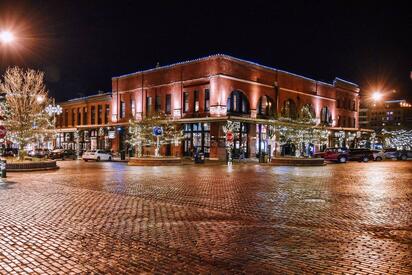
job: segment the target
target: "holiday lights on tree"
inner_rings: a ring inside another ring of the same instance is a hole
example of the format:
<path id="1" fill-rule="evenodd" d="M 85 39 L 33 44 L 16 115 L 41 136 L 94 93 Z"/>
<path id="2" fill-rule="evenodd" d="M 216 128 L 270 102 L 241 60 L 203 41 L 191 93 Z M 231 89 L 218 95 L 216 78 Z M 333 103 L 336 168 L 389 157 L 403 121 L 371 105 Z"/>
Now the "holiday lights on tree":
<path id="1" fill-rule="evenodd" d="M 45 141 L 53 135 L 54 125 L 53 121 L 46 111 L 46 107 L 51 103 L 44 82 L 44 73 L 42 72 L 30 69 L 24 70 L 18 67 L 15 67 L 7 69 L 3 77 L 0 81 L 0 91 L 3 95 L 4 99 L 1 103 L 1 107 L 4 124 L 7 129 L 7 138 L 19 145 L 19 160 L 24 158 L 26 145 L 32 142 L 41 143 Z"/>
<path id="2" fill-rule="evenodd" d="M 388 131 L 384 129 L 382 131 L 383 138 L 385 143 L 385 147 L 391 148 L 404 149 L 408 149 L 408 150 L 412 149 L 412 130 L 410 129 L 403 129 L 391 131 Z"/>
<path id="3" fill-rule="evenodd" d="M 160 146 L 164 144 L 173 144 L 177 146 L 183 137 L 183 132 L 178 125 L 169 118 L 162 113 L 157 113 L 150 116 L 145 117 L 140 120 L 136 120 L 134 119 L 129 121 L 129 138 L 127 141 L 128 143 L 137 148 L 137 156 L 142 158 L 143 152 L 143 146 L 155 146 L 155 155 L 160 157 Z"/>

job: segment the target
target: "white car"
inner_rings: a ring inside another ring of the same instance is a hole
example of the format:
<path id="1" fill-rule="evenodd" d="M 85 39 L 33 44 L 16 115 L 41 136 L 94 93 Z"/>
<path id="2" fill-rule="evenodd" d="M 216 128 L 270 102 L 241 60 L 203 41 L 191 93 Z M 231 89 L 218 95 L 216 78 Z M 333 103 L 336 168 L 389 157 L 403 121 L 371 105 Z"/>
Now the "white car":
<path id="1" fill-rule="evenodd" d="M 372 150 L 373 158 L 376 161 L 380 161 L 384 159 L 385 157 L 384 151 L 382 150 Z"/>
<path id="2" fill-rule="evenodd" d="M 87 150 L 84 154 L 83 152 L 82 159 L 85 161 L 92 160 L 99 161 L 103 160 L 110 161 L 112 160 L 112 156 L 110 152 L 103 150 L 92 150 L 88 151 Z"/>

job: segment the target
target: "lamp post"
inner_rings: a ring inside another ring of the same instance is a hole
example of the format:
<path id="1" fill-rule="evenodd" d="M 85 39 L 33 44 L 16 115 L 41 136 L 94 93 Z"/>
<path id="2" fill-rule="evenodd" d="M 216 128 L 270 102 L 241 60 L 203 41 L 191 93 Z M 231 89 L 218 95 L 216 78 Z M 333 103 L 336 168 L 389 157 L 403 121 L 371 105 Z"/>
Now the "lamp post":
<path id="1" fill-rule="evenodd" d="M 0 32 L 0 42 L 3 44 L 10 44 L 14 42 L 15 41 L 15 37 L 13 33 L 9 31 L 5 30 Z"/>

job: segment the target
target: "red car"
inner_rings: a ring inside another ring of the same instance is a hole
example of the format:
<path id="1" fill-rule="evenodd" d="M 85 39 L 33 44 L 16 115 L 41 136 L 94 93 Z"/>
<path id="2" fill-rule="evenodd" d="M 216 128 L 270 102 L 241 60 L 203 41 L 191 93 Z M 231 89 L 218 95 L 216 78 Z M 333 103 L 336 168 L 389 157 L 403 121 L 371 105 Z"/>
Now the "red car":
<path id="1" fill-rule="evenodd" d="M 345 163 L 348 159 L 348 150 L 345 148 L 326 148 L 324 152 L 320 152 L 315 154 L 315 157 L 319 157 L 323 158 L 328 161 L 333 161 L 341 163 Z"/>

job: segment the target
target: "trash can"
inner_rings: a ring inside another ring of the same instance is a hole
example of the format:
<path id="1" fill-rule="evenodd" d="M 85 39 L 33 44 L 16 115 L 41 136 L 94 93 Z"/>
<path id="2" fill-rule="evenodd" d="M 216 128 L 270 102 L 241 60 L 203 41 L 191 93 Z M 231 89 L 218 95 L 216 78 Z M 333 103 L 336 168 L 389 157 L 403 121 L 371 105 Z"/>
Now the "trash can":
<path id="1" fill-rule="evenodd" d="M 120 156 L 121 160 L 125 160 L 125 155 L 126 155 L 124 150 L 120 152 Z"/>
<path id="2" fill-rule="evenodd" d="M 195 156 L 195 163 L 200 164 L 204 163 L 205 162 L 205 158 L 203 153 L 197 153 Z"/>
<path id="3" fill-rule="evenodd" d="M 0 160 L 0 168 L 1 178 L 6 178 L 7 176 L 6 171 L 7 173 L 6 166 L 6 160 Z"/>

